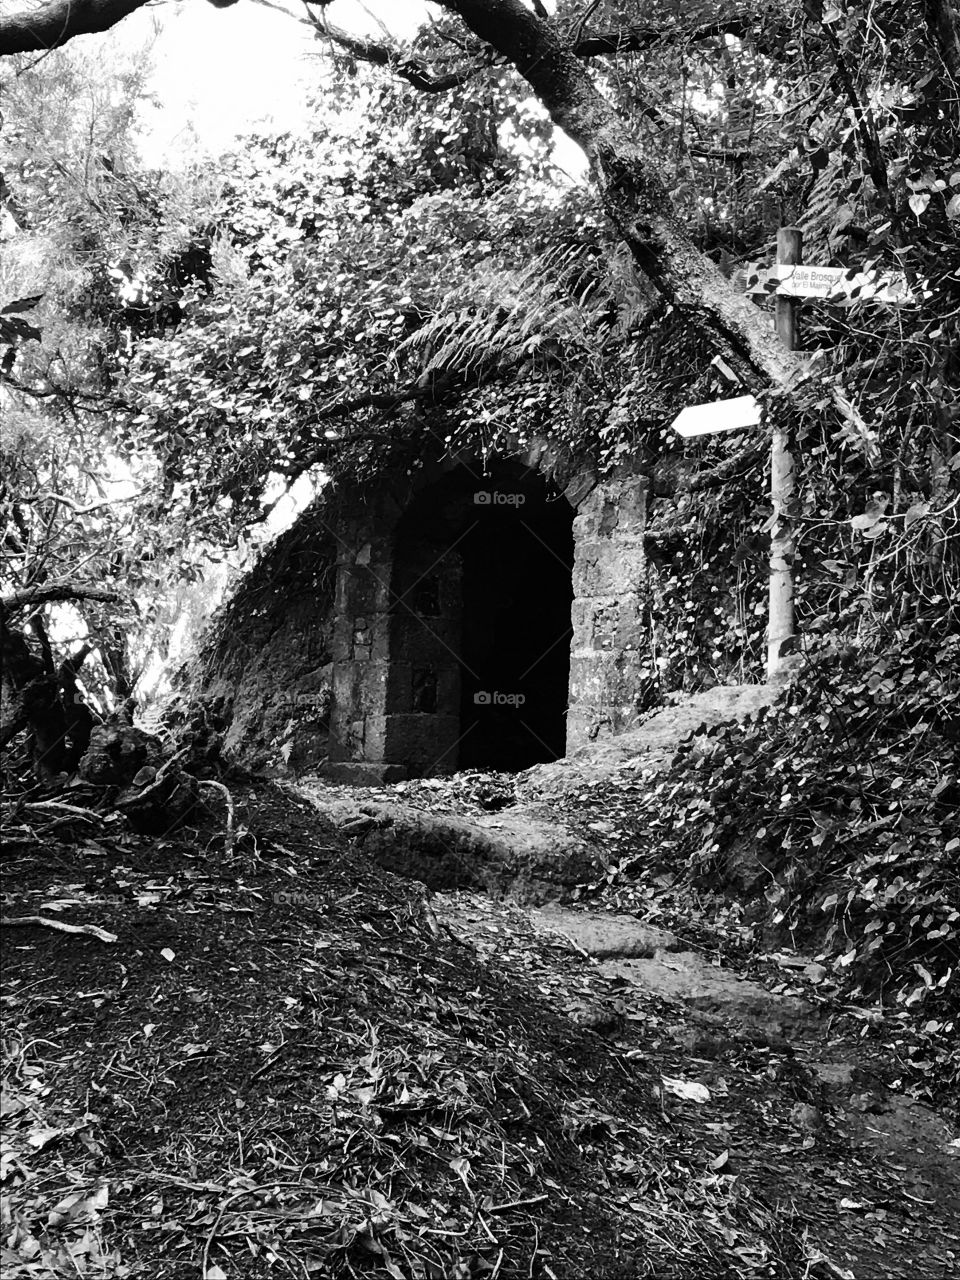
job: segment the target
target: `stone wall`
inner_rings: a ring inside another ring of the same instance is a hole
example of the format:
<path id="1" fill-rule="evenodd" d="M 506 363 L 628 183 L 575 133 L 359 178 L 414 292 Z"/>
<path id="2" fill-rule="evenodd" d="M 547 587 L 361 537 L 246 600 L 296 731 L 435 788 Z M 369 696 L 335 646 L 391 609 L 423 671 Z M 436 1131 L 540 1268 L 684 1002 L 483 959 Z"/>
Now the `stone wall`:
<path id="1" fill-rule="evenodd" d="M 358 516 L 340 522 L 336 571 L 336 600 L 332 628 L 332 701 L 329 770 L 339 780 L 358 782 L 389 780 L 393 775 L 382 767 L 386 757 L 386 704 L 390 670 L 389 658 L 392 561 L 391 535 L 399 508 L 388 492 L 372 499 Z"/>
<path id="2" fill-rule="evenodd" d="M 332 686 L 332 638 L 334 566 L 334 545 L 317 508 L 310 509 L 295 526 L 271 545 L 214 621 L 194 667 L 192 684 L 196 694 L 217 708 L 218 718 L 226 722 L 225 755 L 251 769 L 297 773 L 322 767 L 327 760 Z"/>
<path id="3" fill-rule="evenodd" d="M 567 744 L 569 752 L 584 742 L 631 727 L 644 710 L 642 666 L 649 649 L 645 584 L 646 568 L 643 540 L 647 506 L 647 490 L 644 478 L 628 476 L 599 483 L 580 502 L 574 524 L 575 542 L 573 623 Z"/>

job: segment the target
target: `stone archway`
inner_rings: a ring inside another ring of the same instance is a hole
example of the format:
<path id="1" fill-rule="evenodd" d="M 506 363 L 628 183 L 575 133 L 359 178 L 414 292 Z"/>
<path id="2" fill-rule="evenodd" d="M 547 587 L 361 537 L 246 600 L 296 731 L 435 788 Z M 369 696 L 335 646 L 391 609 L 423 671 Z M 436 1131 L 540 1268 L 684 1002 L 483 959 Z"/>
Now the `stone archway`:
<path id="1" fill-rule="evenodd" d="M 398 522 L 393 544 L 385 719 L 385 761 L 416 774 L 447 772 L 459 767 L 519 769 L 564 755 L 570 658 L 573 551 L 573 508 L 532 468 L 504 460 L 482 475 L 468 466 L 458 466 L 419 494 Z"/>
<path id="2" fill-rule="evenodd" d="M 586 742 L 631 727 L 646 708 L 644 661 L 651 661 L 644 602 L 646 481 L 630 473 L 597 482 L 588 471 L 566 478 L 564 492 L 545 478 L 542 451 L 533 451 L 526 461 L 498 459 L 484 473 L 475 461 L 442 463 L 429 475 L 397 476 L 341 502 L 335 535 L 338 552 L 336 597 L 331 631 L 332 681 L 328 774 L 339 781 L 380 783 L 472 766 L 513 770 L 556 758 Z"/>

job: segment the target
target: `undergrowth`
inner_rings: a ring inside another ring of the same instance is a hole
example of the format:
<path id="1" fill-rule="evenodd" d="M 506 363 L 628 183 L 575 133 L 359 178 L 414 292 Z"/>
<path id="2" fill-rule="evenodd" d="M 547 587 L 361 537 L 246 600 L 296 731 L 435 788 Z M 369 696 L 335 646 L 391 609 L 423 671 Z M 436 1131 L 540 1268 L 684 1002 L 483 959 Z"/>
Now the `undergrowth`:
<path id="1" fill-rule="evenodd" d="M 677 869 L 690 889 L 722 887 L 742 917 L 768 935 L 816 952 L 839 998 L 878 1004 L 886 1018 L 910 1027 L 907 1067 L 946 1088 L 960 1079 L 960 1003 L 956 979 L 960 946 L 960 787 L 958 780 L 960 634 L 932 635 L 918 627 L 902 629 L 870 649 L 836 646 L 805 662 L 790 692 L 774 707 L 747 724 L 721 727 L 693 738 L 680 749 L 669 774 L 635 798 L 634 824 L 645 829 L 644 850 L 610 869 L 608 882 L 621 885 L 656 866 Z"/>

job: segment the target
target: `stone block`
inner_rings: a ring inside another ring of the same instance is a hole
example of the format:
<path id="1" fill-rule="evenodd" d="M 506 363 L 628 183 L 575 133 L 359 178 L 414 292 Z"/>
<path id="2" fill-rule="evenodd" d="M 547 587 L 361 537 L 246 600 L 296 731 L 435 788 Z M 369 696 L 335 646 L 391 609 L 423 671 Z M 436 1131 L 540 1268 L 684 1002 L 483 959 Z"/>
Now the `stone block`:
<path id="1" fill-rule="evenodd" d="M 332 682 L 333 664 L 328 662 L 312 671 L 303 674 L 296 682 L 295 687 L 298 694 L 315 693 L 319 694 L 329 691 Z"/>
<path id="2" fill-rule="evenodd" d="M 575 509 L 581 505 L 597 485 L 597 478 L 592 472 L 584 471 L 573 477 L 564 492 L 564 496 L 571 506 Z"/>
<path id="3" fill-rule="evenodd" d="M 390 719 L 385 713 L 369 714 L 365 719 L 365 730 L 363 758 L 368 761 L 386 760 L 387 727 Z"/>
<path id="4" fill-rule="evenodd" d="M 641 691 L 645 685 L 641 671 L 644 659 L 641 652 L 610 649 L 576 654 L 571 657 L 570 686 L 570 708 L 568 714 L 568 752 L 590 737 L 595 737 L 598 731 L 619 732 L 633 725 L 641 713 Z"/>
<path id="5" fill-rule="evenodd" d="M 573 574 L 573 585 L 575 596 L 616 595 L 638 590 L 644 581 L 646 562 L 641 538 L 632 535 L 619 538 L 594 538 L 581 541 L 576 546 Z"/>
<path id="6" fill-rule="evenodd" d="M 574 534 L 578 543 L 583 539 L 595 537 L 610 538 L 641 534 L 646 524 L 647 482 L 639 476 L 624 479 L 608 480 L 599 485 L 581 501 L 574 523 Z"/>

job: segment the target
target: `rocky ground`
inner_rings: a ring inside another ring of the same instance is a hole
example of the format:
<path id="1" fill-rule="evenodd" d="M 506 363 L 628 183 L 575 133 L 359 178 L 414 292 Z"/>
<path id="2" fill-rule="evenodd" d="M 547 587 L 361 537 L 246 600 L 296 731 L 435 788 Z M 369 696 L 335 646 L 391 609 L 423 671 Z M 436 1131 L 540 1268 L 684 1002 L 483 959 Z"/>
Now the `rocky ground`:
<path id="1" fill-rule="evenodd" d="M 73 814 L 54 805 L 13 816 L 4 875 L 3 1256 L 5 1276 L 301 1276 L 616 1278 L 945 1277 L 960 1274 L 960 1146 L 941 1116 L 911 1098 L 869 1010 L 840 1005 L 813 959 L 781 947 L 747 970 L 738 950 L 654 884 L 629 903 L 596 891 L 618 827 L 582 800 L 590 780 L 553 765 L 565 784 L 545 802 L 545 780 L 468 775 L 361 794 L 316 783 L 232 786 L 232 827 L 214 798 L 204 827 L 159 838 L 131 833 L 123 820 Z M 655 751 L 670 759 L 663 721 L 648 740 L 591 767 L 605 777 L 642 777 Z M 562 878 L 544 874 L 558 829 L 575 841 Z"/>

